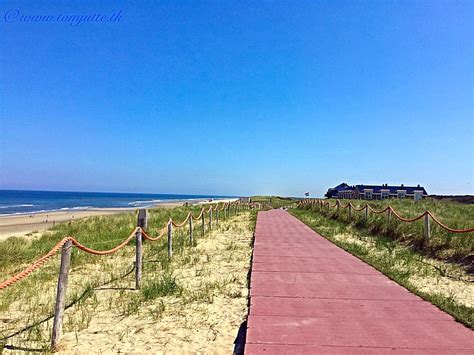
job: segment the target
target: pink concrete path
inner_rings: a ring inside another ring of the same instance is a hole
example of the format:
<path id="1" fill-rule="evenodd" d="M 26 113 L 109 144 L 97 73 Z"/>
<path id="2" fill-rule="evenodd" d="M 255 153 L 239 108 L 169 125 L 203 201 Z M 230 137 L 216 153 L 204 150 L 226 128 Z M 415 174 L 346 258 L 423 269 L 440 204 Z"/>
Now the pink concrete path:
<path id="1" fill-rule="evenodd" d="M 282 210 L 273 210 L 258 213 L 253 256 L 250 293 L 251 300 L 245 349 L 245 354 L 377 354 L 382 353 L 399 354 L 474 354 L 474 339 L 472 331 L 455 321 L 452 317 L 395 283 L 378 271 L 333 244 L 313 231 L 299 220 Z"/>

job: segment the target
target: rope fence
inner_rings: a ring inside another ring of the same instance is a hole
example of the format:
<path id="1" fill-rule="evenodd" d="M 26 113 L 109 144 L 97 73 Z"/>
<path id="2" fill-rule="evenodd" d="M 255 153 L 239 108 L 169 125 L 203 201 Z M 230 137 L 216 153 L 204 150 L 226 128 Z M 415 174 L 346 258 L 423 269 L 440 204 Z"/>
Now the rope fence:
<path id="1" fill-rule="evenodd" d="M 12 286 L 27 277 L 36 270 L 40 268 L 61 249 L 61 258 L 56 296 L 51 343 L 51 347 L 53 351 L 57 349 L 62 331 L 62 321 L 65 307 L 66 295 L 70 263 L 72 248 L 75 247 L 84 252 L 95 255 L 109 255 L 114 253 L 126 246 L 133 239 L 135 239 L 135 289 L 140 289 L 142 272 L 143 248 L 143 240 L 147 240 L 153 242 L 160 240 L 167 232 L 168 257 L 172 258 L 173 250 L 172 246 L 173 238 L 173 228 L 183 228 L 188 222 L 189 228 L 189 240 L 192 246 L 194 233 L 193 226 L 193 221 L 197 221 L 201 220 L 201 234 L 203 237 L 207 229 L 209 232 L 213 227 L 213 211 L 215 215 L 214 223 L 217 227 L 219 222 L 219 215 L 223 210 L 225 219 L 238 213 L 243 210 L 260 209 L 263 207 L 261 203 L 251 203 L 237 201 L 211 205 L 207 210 L 203 207 L 197 217 L 190 211 L 181 223 L 176 223 L 171 217 L 157 236 L 151 236 L 147 233 L 148 213 L 147 209 L 140 209 L 138 215 L 137 227 L 133 230 L 127 238 L 113 248 L 108 250 L 96 250 L 82 244 L 72 236 L 65 237 L 61 240 L 47 253 L 15 275 L 0 283 L 0 291 Z M 205 214 L 209 215 L 209 221 L 208 226 L 206 229 Z"/>
<path id="2" fill-rule="evenodd" d="M 348 209 L 349 217 L 352 217 L 352 211 L 365 211 L 365 219 L 368 220 L 369 212 L 370 211 L 375 214 L 380 214 L 387 213 L 387 220 L 389 224 L 392 216 L 405 223 L 411 223 L 419 220 L 423 218 L 424 220 L 424 234 L 426 238 L 430 238 L 431 234 L 430 220 L 432 220 L 438 225 L 445 230 L 452 233 L 470 233 L 474 232 L 474 228 L 460 229 L 452 228 L 442 223 L 433 213 L 428 210 L 413 218 L 404 218 L 390 205 L 381 210 L 376 210 L 366 203 L 363 207 L 358 208 L 349 201 L 345 206 L 338 200 L 336 200 L 335 204 L 331 206 L 330 202 L 318 199 L 305 199 L 299 202 L 298 206 L 303 207 L 314 207 L 322 211 L 326 208 L 328 212 L 331 209 L 336 208 L 337 212 L 341 209 Z"/>

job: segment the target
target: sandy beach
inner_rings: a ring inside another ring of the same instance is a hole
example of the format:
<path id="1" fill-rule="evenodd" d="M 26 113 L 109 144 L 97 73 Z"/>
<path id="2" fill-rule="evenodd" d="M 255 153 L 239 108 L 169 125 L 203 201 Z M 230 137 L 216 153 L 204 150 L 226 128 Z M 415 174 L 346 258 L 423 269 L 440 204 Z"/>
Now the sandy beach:
<path id="1" fill-rule="evenodd" d="M 133 213 L 137 208 L 97 208 L 99 209 L 78 210 L 74 211 L 70 210 L 28 214 L 14 215 L 6 215 L 0 216 L 0 241 L 1 241 L 13 236 L 18 236 L 35 235 L 48 229 L 56 224 L 87 217 L 109 215 L 121 213 Z M 192 205 L 199 204 L 228 202 L 238 200 L 236 199 L 221 199 L 212 201 L 206 200 L 180 201 L 161 202 L 153 206 L 153 208 L 172 208 L 180 206 L 187 202 Z"/>

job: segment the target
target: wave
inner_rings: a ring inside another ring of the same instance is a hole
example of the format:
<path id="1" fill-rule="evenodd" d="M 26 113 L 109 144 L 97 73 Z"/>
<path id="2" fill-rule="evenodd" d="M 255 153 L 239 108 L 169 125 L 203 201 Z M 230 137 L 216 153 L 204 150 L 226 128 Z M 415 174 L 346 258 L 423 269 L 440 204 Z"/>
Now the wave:
<path id="1" fill-rule="evenodd" d="M 45 209 L 30 211 L 17 212 L 7 213 L 0 214 L 0 216 L 5 217 L 3 216 L 22 215 L 32 215 L 44 213 L 49 213 L 71 211 L 76 211 L 87 210 L 97 208 L 93 206 L 79 206 L 77 207 L 69 207 L 53 209 Z"/>
<path id="2" fill-rule="evenodd" d="M 32 215 L 41 213 L 54 212 L 59 210 L 36 210 L 38 211 L 20 212 L 16 212 L 10 213 L 0 214 L 0 216 L 4 216 L 21 215 Z"/>
<path id="3" fill-rule="evenodd" d="M 129 202 L 128 205 L 131 206 L 136 206 L 149 205 L 154 204 L 160 202 L 164 201 L 163 200 L 157 199 L 152 199 L 154 200 L 135 201 Z"/>
<path id="4" fill-rule="evenodd" d="M 14 208 L 23 207 L 31 207 L 35 205 L 31 204 L 17 204 L 19 205 L 14 205 L 0 206 L 0 209 Z"/>
<path id="5" fill-rule="evenodd" d="M 76 207 L 65 207 L 58 209 L 55 210 L 59 211 L 76 210 L 86 210 L 96 208 L 95 206 L 78 206 Z"/>

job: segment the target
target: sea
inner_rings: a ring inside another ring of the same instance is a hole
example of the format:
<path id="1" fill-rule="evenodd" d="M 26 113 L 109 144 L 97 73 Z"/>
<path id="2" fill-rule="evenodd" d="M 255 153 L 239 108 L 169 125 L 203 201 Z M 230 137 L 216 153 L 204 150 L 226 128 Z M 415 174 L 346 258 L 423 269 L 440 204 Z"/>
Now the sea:
<path id="1" fill-rule="evenodd" d="M 75 210 L 84 210 L 102 208 L 147 208 L 155 205 L 161 203 L 173 201 L 191 202 L 196 200 L 211 199 L 233 198 L 235 196 L 192 195 L 170 194 L 120 193 L 86 192 L 44 191 L 10 190 L 0 190 L 0 215 L 25 214 L 30 214 L 44 212 Z"/>

